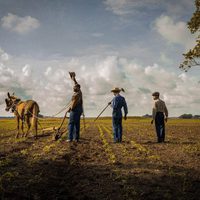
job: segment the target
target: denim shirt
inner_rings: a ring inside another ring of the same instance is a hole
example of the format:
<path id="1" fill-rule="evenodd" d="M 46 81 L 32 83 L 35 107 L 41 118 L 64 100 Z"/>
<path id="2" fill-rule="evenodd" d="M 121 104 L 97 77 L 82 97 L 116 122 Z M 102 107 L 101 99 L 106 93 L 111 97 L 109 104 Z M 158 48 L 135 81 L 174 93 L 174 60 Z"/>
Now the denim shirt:
<path id="1" fill-rule="evenodd" d="M 119 94 L 117 95 L 113 98 L 112 103 L 111 105 L 113 109 L 112 116 L 115 118 L 122 118 L 122 110 L 121 110 L 123 106 L 124 112 L 124 114 L 127 115 L 128 111 L 127 105 L 124 97 L 123 97 Z"/>

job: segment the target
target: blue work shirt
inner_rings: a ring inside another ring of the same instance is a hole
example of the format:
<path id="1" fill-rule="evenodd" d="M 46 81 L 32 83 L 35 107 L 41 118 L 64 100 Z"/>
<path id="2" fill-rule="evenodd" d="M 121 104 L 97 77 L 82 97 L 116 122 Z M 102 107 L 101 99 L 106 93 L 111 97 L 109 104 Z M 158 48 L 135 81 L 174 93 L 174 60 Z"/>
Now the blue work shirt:
<path id="1" fill-rule="evenodd" d="M 124 112 L 124 114 L 127 115 L 128 111 L 127 105 L 124 97 L 123 97 L 119 94 L 117 95 L 113 98 L 112 103 L 111 105 L 113 109 L 112 116 L 115 118 L 122 118 L 122 110 L 121 110 L 123 106 Z"/>

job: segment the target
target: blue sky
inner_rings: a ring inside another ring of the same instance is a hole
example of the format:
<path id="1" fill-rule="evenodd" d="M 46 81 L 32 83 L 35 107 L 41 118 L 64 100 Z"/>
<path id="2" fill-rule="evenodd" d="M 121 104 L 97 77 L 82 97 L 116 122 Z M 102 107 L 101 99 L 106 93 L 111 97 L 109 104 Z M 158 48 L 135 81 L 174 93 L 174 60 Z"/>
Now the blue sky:
<path id="1" fill-rule="evenodd" d="M 185 113 L 199 114 L 198 105 L 200 101 L 199 80 L 199 68 L 194 68 L 186 74 L 177 68 L 182 60 L 182 54 L 194 45 L 195 37 L 190 34 L 186 24 L 195 9 L 193 2 L 186 0 L 100 0 L 65 0 L 0 0 L 0 108 L 1 115 L 6 115 L 4 101 L 7 91 L 14 92 L 23 99 L 32 98 L 39 103 L 42 114 L 53 114 L 69 101 L 72 94 L 72 84 L 67 73 L 74 70 L 83 90 L 86 116 L 96 116 L 112 97 L 110 90 L 114 87 L 124 87 L 127 92 L 123 94 L 128 102 L 130 115 L 142 115 L 151 112 L 152 101 L 151 92 L 160 90 L 161 98 L 165 100 L 169 108 L 171 116 L 175 116 Z M 107 109 L 105 115 L 111 115 L 111 109 Z"/>

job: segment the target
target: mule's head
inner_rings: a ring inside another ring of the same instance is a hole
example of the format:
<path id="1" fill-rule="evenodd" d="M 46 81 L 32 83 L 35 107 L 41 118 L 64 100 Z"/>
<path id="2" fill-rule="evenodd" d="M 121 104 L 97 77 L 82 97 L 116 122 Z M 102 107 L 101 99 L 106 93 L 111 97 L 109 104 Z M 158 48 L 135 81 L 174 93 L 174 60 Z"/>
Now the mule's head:
<path id="1" fill-rule="evenodd" d="M 5 110 L 8 111 L 11 109 L 12 112 L 14 112 L 16 107 L 16 104 L 21 100 L 15 96 L 13 95 L 15 94 L 11 95 L 8 93 L 8 98 L 5 99 L 6 105 L 6 106 Z"/>
<path id="2" fill-rule="evenodd" d="M 6 106 L 5 110 L 8 111 L 9 111 L 13 104 L 11 100 L 7 98 L 5 100 L 6 104 Z"/>

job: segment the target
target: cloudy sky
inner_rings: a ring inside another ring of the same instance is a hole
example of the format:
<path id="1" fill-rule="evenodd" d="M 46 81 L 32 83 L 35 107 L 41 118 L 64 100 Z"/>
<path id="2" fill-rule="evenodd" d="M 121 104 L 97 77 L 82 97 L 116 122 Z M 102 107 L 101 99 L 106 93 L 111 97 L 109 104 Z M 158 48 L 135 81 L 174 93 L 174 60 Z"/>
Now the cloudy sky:
<path id="1" fill-rule="evenodd" d="M 11 115 L 5 112 L 5 99 L 8 91 L 24 99 L 34 99 L 39 103 L 41 114 L 52 115 L 59 111 L 70 99 L 72 95 L 72 84 L 67 71 L 75 71 L 84 95 L 84 107 L 86 116 L 97 116 L 112 98 L 110 91 L 113 87 L 123 87 L 126 92 L 122 94 L 126 98 L 129 109 L 129 115 L 143 115 L 151 112 L 152 102 L 151 92 L 160 90 L 161 98 L 165 100 L 169 110 L 170 116 L 178 116 L 184 113 L 200 114 L 200 83 L 200 69 L 194 68 L 186 73 L 181 71 L 178 67 L 183 58 L 181 54 L 194 45 L 195 37 L 191 35 L 187 28 L 187 23 L 195 9 L 193 0 L 69 0 L 0 0 L 0 115 Z M 110 107 L 103 115 L 111 115 Z"/>

